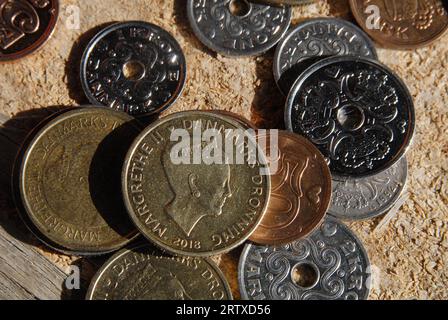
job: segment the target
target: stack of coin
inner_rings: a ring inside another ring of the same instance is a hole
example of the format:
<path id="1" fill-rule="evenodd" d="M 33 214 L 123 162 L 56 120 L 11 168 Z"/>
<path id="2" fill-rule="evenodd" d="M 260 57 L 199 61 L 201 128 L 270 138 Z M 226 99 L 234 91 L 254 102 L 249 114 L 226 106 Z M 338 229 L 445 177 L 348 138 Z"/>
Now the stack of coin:
<path id="1" fill-rule="evenodd" d="M 260 252 L 278 252 L 272 247 L 282 245 L 293 248 L 283 258 L 299 264 L 315 259 L 326 252 L 326 244 L 320 240 L 313 250 L 317 256 L 300 255 L 304 246 L 298 244 L 321 236 L 319 227 L 333 230 L 327 236 L 347 228 L 330 218 L 322 225 L 327 213 L 339 219 L 350 220 L 368 219 L 384 214 L 397 202 L 405 187 L 407 176 L 407 163 L 405 155 L 412 140 L 415 124 L 414 105 L 407 87 L 397 75 L 379 62 L 374 43 L 364 31 L 351 23 L 340 19 L 324 18 L 306 20 L 288 31 L 277 25 L 277 33 L 285 33 L 279 39 L 269 32 L 273 11 L 287 19 L 273 19 L 279 22 L 289 20 L 288 1 L 255 1 L 256 4 L 245 1 L 222 1 L 218 16 L 205 2 L 188 1 L 188 11 L 191 25 L 198 38 L 207 46 L 220 54 L 234 56 L 260 54 L 268 49 L 251 40 L 252 35 L 266 34 L 265 43 L 271 47 L 278 43 L 274 59 L 274 77 L 280 90 L 287 98 L 285 109 L 285 125 L 291 133 L 279 132 L 278 157 L 267 157 L 277 170 L 272 176 L 271 196 L 265 217 L 249 239 L 263 246 L 253 250 L 249 245 L 241 259 L 240 282 L 242 296 L 246 298 L 275 298 L 294 299 L 327 298 L 331 299 L 368 298 L 367 277 L 368 257 L 359 241 L 351 241 L 350 253 L 357 255 L 367 262 L 358 268 L 362 273 L 355 276 L 349 272 L 350 267 L 336 271 L 341 287 L 335 296 L 325 289 L 328 285 L 322 282 L 319 265 L 314 263 L 315 279 L 308 288 L 287 281 L 293 278 L 293 266 L 284 266 L 275 287 L 275 277 L 271 269 L 273 258 L 267 258 L 265 268 L 246 261 L 251 251 L 259 264 Z M 427 29 L 414 24 L 409 36 L 403 35 L 403 48 L 426 44 L 440 36 L 447 29 L 446 12 L 439 0 L 434 5 L 437 21 L 427 21 Z M 398 31 L 403 21 L 397 3 L 390 8 L 383 4 L 390 17 L 395 17 L 394 22 L 380 21 L 382 30 L 395 24 Z M 249 22 L 252 15 L 259 14 L 255 7 L 260 4 L 270 15 L 264 17 L 265 26 L 255 30 Z M 361 1 L 353 0 L 351 6 L 358 21 L 370 21 L 358 12 L 366 12 Z M 264 272 L 248 282 L 244 282 L 244 268 Z M 378 42 L 381 36 L 375 37 L 375 32 L 361 25 Z M 391 43 L 396 35 L 386 35 Z M 269 7 L 270 4 L 281 4 L 287 6 Z M 350 240 L 342 240 L 335 246 Z M 347 249 L 342 255 L 349 256 Z M 285 278 L 287 273 L 291 273 L 291 277 Z M 355 287 L 362 291 L 352 291 Z M 269 293 L 264 287 L 271 288 Z"/>
<path id="2" fill-rule="evenodd" d="M 407 49 L 429 44 L 448 30 L 448 15 L 440 0 L 401 5 L 394 1 L 370 1 L 368 6 L 381 12 L 379 19 L 369 19 L 365 1 L 350 0 L 352 11 L 364 31 L 349 22 L 331 18 L 310 19 L 289 30 L 292 10 L 290 6 L 311 3 L 307 0 L 187 0 L 187 12 L 193 31 L 204 45 L 220 54 L 235 57 L 260 55 L 277 45 L 273 69 L 278 88 L 286 96 L 285 123 L 288 131 L 267 131 L 259 129 L 242 116 L 226 111 L 187 111 L 166 116 L 144 128 L 137 119 L 143 116 L 158 116 L 175 102 L 182 92 L 186 81 L 186 59 L 178 42 L 168 32 L 153 24 L 141 21 L 115 23 L 100 31 L 86 47 L 80 67 L 80 76 L 85 95 L 93 105 L 62 111 L 43 121 L 27 139 L 16 162 L 13 189 L 23 220 L 34 234 L 50 247 L 65 253 L 81 255 L 99 255 L 122 249 L 109 259 L 94 278 L 87 295 L 87 299 L 233 299 L 228 283 L 219 269 L 209 257 L 227 252 L 245 243 L 239 266 L 240 291 L 244 299 L 368 299 L 371 279 L 369 260 L 361 242 L 339 219 L 355 220 L 372 218 L 384 214 L 397 202 L 406 185 L 407 163 L 405 156 L 413 136 L 415 124 L 414 105 L 407 87 L 397 75 L 379 62 L 374 44 L 367 34 L 385 46 Z M 11 60 L 35 51 L 51 35 L 58 12 L 58 1 L 47 1 L 33 10 L 39 22 L 29 33 L 33 38 L 12 38 L 0 48 L 0 61 Z M 144 244 L 131 244 L 140 234 L 146 239 Z M 9 3 L 4 9 L 14 14 L 15 7 Z M 370 20 L 377 28 L 366 25 Z"/>

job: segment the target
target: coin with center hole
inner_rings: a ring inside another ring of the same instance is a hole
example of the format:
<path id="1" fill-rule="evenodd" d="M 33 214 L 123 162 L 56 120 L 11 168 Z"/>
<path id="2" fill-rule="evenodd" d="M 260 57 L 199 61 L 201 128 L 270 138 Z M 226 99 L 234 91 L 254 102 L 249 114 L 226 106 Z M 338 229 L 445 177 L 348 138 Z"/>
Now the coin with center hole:
<path id="1" fill-rule="evenodd" d="M 58 18 L 59 10 L 59 2 L 56 0 L 0 0 L 0 11 L 1 15 L 0 24 L 0 62 L 19 59 L 36 51 L 49 39 L 53 32 Z"/>
<path id="2" fill-rule="evenodd" d="M 271 194 L 266 213 L 259 226 L 251 236 L 250 241 L 262 244 L 279 245 L 303 238 L 316 229 L 322 222 L 329 206 L 332 192 L 331 185 L 331 174 L 325 159 L 316 147 L 305 138 L 289 132 L 279 131 L 278 136 L 278 141 L 274 142 L 272 134 L 258 135 L 259 142 L 264 150 L 270 163 L 271 177 Z"/>
<path id="3" fill-rule="evenodd" d="M 189 257 L 172 257 L 154 249 L 149 245 L 139 245 L 122 250 L 110 258 L 97 273 L 92 281 L 87 294 L 87 300 L 232 300 L 232 295 L 226 279 L 214 262 L 207 258 Z"/>
<path id="4" fill-rule="evenodd" d="M 180 46 L 171 34 L 156 25 L 139 21 L 128 22 L 115 24 L 106 28 L 97 34 L 88 45 L 83 55 L 80 74 L 83 88 L 86 95 L 92 104 L 106 106 L 113 109 L 123 111 L 135 116 L 150 115 L 160 113 L 173 104 L 182 92 L 186 78 L 186 61 Z"/>
<path id="5" fill-rule="evenodd" d="M 238 279 L 242 298 L 246 300 L 364 300 L 368 298 L 371 284 L 371 273 L 369 260 L 366 252 L 362 244 L 355 234 L 344 225 L 333 218 L 327 218 L 321 226 L 309 237 L 280 247 L 264 246 L 249 244 L 245 247 L 240 258 Z"/>
<path id="6" fill-rule="evenodd" d="M 238 246 L 245 241 L 256 228 L 264 215 L 269 198 L 270 182 L 265 159 L 259 157 L 263 155 L 258 152 L 258 146 L 254 138 L 245 134 L 246 127 L 229 117 L 209 112 L 189 111 L 174 114 L 159 120 L 145 130 L 135 141 L 129 151 L 123 170 L 123 189 L 126 206 L 132 219 L 142 234 L 155 244 L 171 253 L 194 256 L 210 256 L 226 252 Z"/>
<path id="7" fill-rule="evenodd" d="M 398 49 L 413 49 L 429 45 L 430 44 L 443 36 L 448 31 L 448 14 L 445 0 L 391 0 L 387 1 L 381 0 L 350 0 L 350 4 L 352 12 L 360 26 L 376 41 L 386 47 L 390 47 Z"/>
<path id="8" fill-rule="evenodd" d="M 106 253 L 120 248 L 135 238 L 137 232 L 127 215 L 121 195 L 120 183 L 122 166 L 128 148 L 140 131 L 140 127 L 130 115 L 105 108 L 87 107 L 68 111 L 51 118 L 35 135 L 24 152 L 23 159 L 20 166 L 18 188 L 27 219 L 37 232 L 50 241 L 49 245 L 60 251 L 84 255 Z"/>
<path id="9" fill-rule="evenodd" d="M 371 176 L 389 168 L 394 164 L 406 153 L 413 136 L 415 124 L 414 106 L 412 98 L 405 84 L 388 68 L 374 60 L 344 56 L 336 56 L 322 60 L 309 68 L 299 77 L 288 96 L 285 115 L 285 122 L 289 130 L 305 136 L 315 144 L 327 159 L 334 177 L 351 177 L 358 178 Z"/>
<path id="10" fill-rule="evenodd" d="M 187 11 L 189 20 L 194 32 L 201 42 L 214 51 L 226 56 L 249 56 L 258 55 L 272 48 L 283 36 L 289 27 L 291 19 L 291 9 L 288 7 L 271 6 L 263 4 L 255 3 L 244 0 L 216 0 L 212 1 L 192 0 L 188 0 L 187 5 Z"/>
<path id="11" fill-rule="evenodd" d="M 377 59 L 377 54 L 373 43 L 370 39 L 363 31 L 353 24 L 345 20 L 333 18 L 318 18 L 308 20 L 299 24 L 283 38 L 277 47 L 274 60 L 274 77 L 281 91 L 286 95 L 288 94 L 295 81 L 301 73 L 308 67 L 322 58 L 337 55 L 348 55 L 365 57 L 373 59 Z"/>
<path id="12" fill-rule="evenodd" d="M 406 186 L 408 167 L 405 155 L 401 160 L 390 168 L 373 176 L 359 179 L 346 179 L 333 181 L 333 192 L 332 201 L 328 213 L 337 218 L 345 220 L 358 220 L 371 219 L 382 215 L 392 208 L 402 194 Z"/>

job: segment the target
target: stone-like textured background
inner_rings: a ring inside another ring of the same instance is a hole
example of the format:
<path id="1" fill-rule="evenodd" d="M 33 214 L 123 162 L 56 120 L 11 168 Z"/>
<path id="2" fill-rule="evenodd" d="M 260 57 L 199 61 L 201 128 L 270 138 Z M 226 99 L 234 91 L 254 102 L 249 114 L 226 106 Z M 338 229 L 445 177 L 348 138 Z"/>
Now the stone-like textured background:
<path id="1" fill-rule="evenodd" d="M 197 109 L 220 109 L 234 111 L 263 126 L 275 127 L 282 115 L 284 99 L 277 90 L 272 75 L 273 50 L 257 58 L 232 59 L 218 56 L 203 46 L 194 36 L 189 27 L 185 10 L 186 0 L 61 0 L 61 13 L 59 23 L 53 36 L 38 53 L 16 62 L 0 65 L 0 113 L 27 118 L 34 116 L 28 110 L 59 106 L 68 106 L 86 103 L 78 79 L 79 56 L 85 42 L 94 32 L 96 27 L 115 21 L 132 20 L 143 20 L 158 24 L 173 34 L 184 50 L 188 64 L 188 80 L 183 95 L 168 112 Z M 412 149 L 408 156 L 410 164 L 409 197 L 405 204 L 382 231 L 375 230 L 382 219 L 350 224 L 365 244 L 375 271 L 377 282 L 370 299 L 405 299 L 448 298 L 448 183 L 447 179 L 448 157 L 448 34 L 432 46 L 414 51 L 379 50 L 379 59 L 398 73 L 407 84 L 415 100 L 417 121 L 417 129 Z M 294 24 L 309 17 L 336 16 L 351 19 L 347 0 L 321 0 L 315 4 L 294 9 Z M 59 255 L 44 248 L 29 236 L 29 240 L 42 248 L 42 252 L 65 271 L 72 262 L 81 265 L 86 285 L 95 270 L 103 259 L 85 260 Z M 233 287 L 235 296 L 239 297 L 236 279 L 236 266 L 240 249 L 217 258 Z M 67 28 L 67 17 L 72 5 L 79 7 L 81 22 L 79 31 Z M 5 199 L 0 198 L 0 205 L 4 207 Z M 12 213 L 10 219 L 16 219 Z"/>

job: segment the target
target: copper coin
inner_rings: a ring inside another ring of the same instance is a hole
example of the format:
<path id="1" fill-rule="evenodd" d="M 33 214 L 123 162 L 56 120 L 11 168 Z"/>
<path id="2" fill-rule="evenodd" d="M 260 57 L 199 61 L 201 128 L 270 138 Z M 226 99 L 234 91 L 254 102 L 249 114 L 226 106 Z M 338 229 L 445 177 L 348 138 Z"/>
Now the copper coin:
<path id="1" fill-rule="evenodd" d="M 376 41 L 386 47 L 401 49 L 412 49 L 426 46 L 438 39 L 445 33 L 448 28 L 448 14 L 442 0 L 354 0 L 350 0 L 351 9 L 357 21 L 366 32 Z"/>
<path id="2" fill-rule="evenodd" d="M 0 62 L 15 60 L 23 57 L 34 52 L 42 46 L 51 35 L 56 25 L 59 9 L 59 4 L 57 0 L 0 0 Z"/>
<path id="3" fill-rule="evenodd" d="M 314 145 L 306 139 L 296 134 L 280 131 L 278 139 L 278 152 L 274 151 L 271 145 L 272 138 L 267 135 L 265 146 L 261 143 L 260 147 L 265 150 L 270 164 L 271 174 L 271 194 L 266 213 L 259 226 L 249 239 L 254 242 L 269 245 L 276 245 L 285 244 L 305 237 L 315 230 L 323 221 L 330 203 L 332 191 L 332 180 L 330 171 L 324 157 Z"/>

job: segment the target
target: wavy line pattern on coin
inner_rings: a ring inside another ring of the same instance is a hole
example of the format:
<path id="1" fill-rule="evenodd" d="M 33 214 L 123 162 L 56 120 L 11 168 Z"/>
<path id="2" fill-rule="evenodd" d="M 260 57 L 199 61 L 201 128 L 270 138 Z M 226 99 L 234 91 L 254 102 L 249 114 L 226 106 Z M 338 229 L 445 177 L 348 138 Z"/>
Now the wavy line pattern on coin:
<path id="1" fill-rule="evenodd" d="M 370 177 L 358 179 L 333 180 L 333 193 L 331 205 L 328 213 L 337 218 L 345 220 L 359 220 L 370 219 L 382 215 L 392 208 L 401 195 L 406 185 L 408 168 L 406 157 L 403 157 L 400 161 L 387 170 Z"/>
<path id="2" fill-rule="evenodd" d="M 304 135 L 314 143 L 328 160 L 333 175 L 337 177 L 353 177 L 358 178 L 374 175 L 392 166 L 405 154 L 412 140 L 415 126 L 415 115 L 412 97 L 403 81 L 388 68 L 374 60 L 359 58 L 334 56 L 323 60 L 315 64 L 302 74 L 295 84 L 287 100 L 285 122 L 288 129 L 296 133 Z"/>
<path id="3" fill-rule="evenodd" d="M 135 116 L 156 114 L 162 112 L 174 103 L 182 92 L 186 79 L 186 62 L 181 47 L 171 34 L 156 25 L 139 21 L 133 21 L 111 25 L 100 32 L 90 42 L 84 52 L 81 65 L 81 80 L 84 92 L 92 104 L 106 106 L 115 110 L 123 111 Z"/>
<path id="4" fill-rule="evenodd" d="M 287 95 L 298 77 L 309 65 L 308 61 L 317 62 L 319 57 L 326 57 L 338 55 L 349 55 L 377 59 L 377 55 L 375 47 L 373 43 L 370 39 L 363 31 L 353 24 L 347 21 L 333 18 L 318 18 L 308 20 L 299 24 L 286 35 L 281 41 L 277 47 L 274 60 L 274 76 L 277 83 L 282 92 Z"/>
<path id="5" fill-rule="evenodd" d="M 36 51 L 49 39 L 53 32 L 58 18 L 59 10 L 59 2 L 56 0 L 0 0 L 0 62 L 19 59 Z"/>
<path id="6" fill-rule="evenodd" d="M 188 0 L 187 5 L 187 14 L 194 32 L 201 42 L 214 51 L 224 55 L 233 56 L 248 56 L 261 54 L 274 46 L 282 37 L 289 27 L 291 18 L 291 9 L 288 7 L 278 7 L 254 3 L 244 0 L 212 0 L 208 1 L 200 0 Z M 232 6 L 237 4 L 245 7 L 244 11 L 237 14 L 232 11 Z"/>
<path id="7" fill-rule="evenodd" d="M 251 236 L 249 240 L 262 244 L 279 245 L 303 238 L 315 230 L 322 222 L 327 212 L 331 197 L 331 174 L 325 159 L 316 147 L 305 138 L 288 132 L 280 131 L 278 137 L 278 154 L 273 154 L 271 136 L 257 136 L 266 139 L 262 144 L 270 162 L 270 167 L 277 170 L 271 176 L 271 195 L 266 213 L 259 226 Z"/>
<path id="8" fill-rule="evenodd" d="M 309 237 L 286 245 L 281 247 L 246 245 L 240 258 L 239 271 L 239 284 L 242 297 L 246 300 L 362 300 L 368 298 L 370 290 L 370 263 L 366 252 L 358 238 L 345 226 L 332 218 L 327 218 L 318 230 Z"/>

